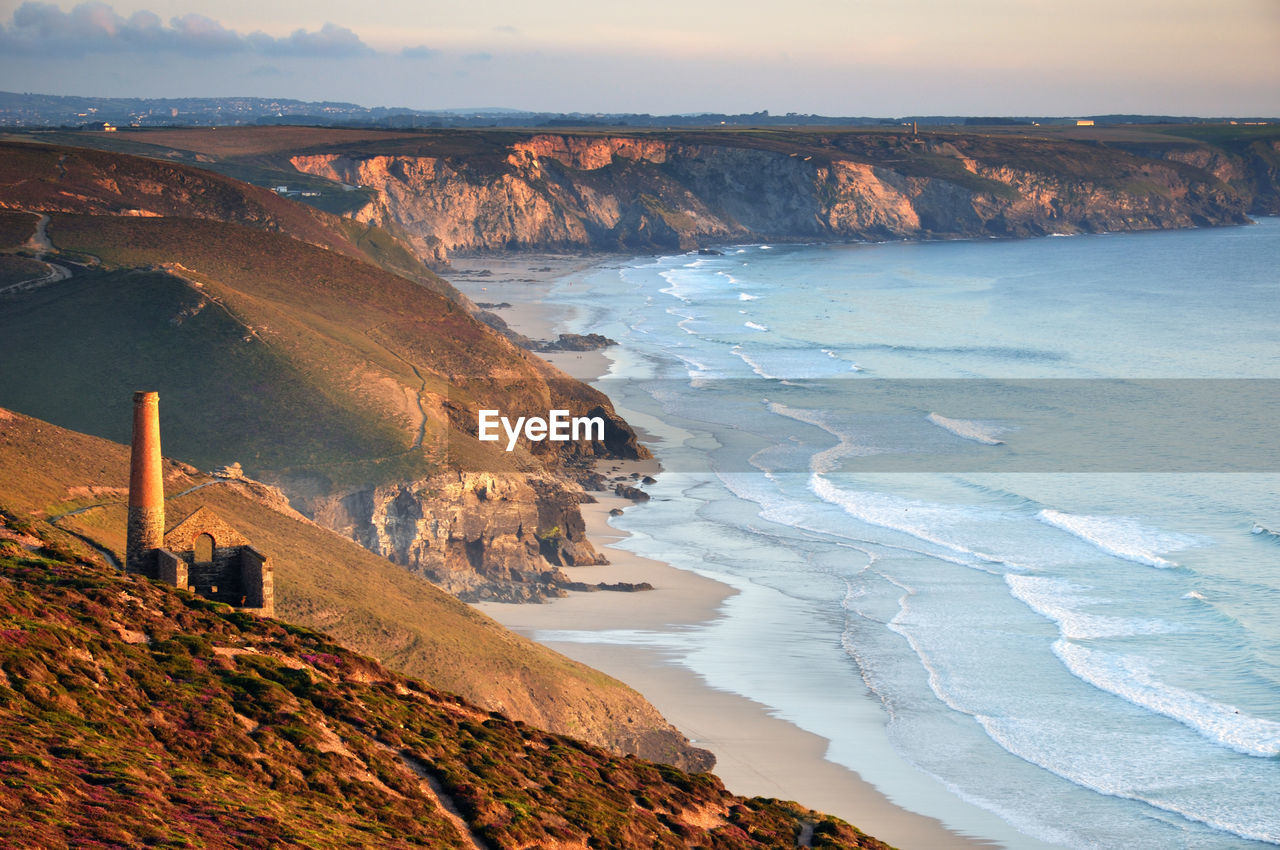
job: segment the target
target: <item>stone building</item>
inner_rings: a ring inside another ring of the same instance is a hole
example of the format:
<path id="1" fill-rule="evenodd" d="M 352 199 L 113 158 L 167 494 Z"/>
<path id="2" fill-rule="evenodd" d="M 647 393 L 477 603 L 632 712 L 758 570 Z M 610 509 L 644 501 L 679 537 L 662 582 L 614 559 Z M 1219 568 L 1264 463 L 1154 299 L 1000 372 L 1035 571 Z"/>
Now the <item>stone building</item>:
<path id="1" fill-rule="evenodd" d="M 202 506 L 163 535 L 163 547 L 157 550 L 157 578 L 182 589 L 187 589 L 201 596 L 273 617 L 273 571 L 269 559 L 251 546 L 249 541 L 207 507 Z"/>
<path id="2" fill-rule="evenodd" d="M 244 536 L 204 505 L 166 531 L 158 415 L 158 393 L 137 391 L 134 396 L 134 417 L 125 569 L 191 591 L 203 597 L 266 616 L 274 616 L 273 570 L 269 558 L 256 550 Z"/>

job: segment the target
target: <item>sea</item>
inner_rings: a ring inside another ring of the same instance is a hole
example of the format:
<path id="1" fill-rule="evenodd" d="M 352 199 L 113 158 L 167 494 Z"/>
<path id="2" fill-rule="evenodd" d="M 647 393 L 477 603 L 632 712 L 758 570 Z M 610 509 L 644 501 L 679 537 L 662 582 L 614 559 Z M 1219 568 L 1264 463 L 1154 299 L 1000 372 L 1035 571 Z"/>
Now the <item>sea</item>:
<path id="1" fill-rule="evenodd" d="M 728 584 L 737 591 L 710 623 L 664 632 L 544 632 L 538 638 L 657 646 L 715 687 L 741 694 L 830 742 L 827 758 L 854 770 L 904 808 L 935 817 L 954 830 L 1014 847 L 1243 848 L 1280 844 L 1280 457 L 1276 453 L 1280 376 L 1280 219 L 1265 218 L 1245 227 L 1031 239 L 824 245 L 754 244 L 611 263 L 561 281 L 547 297 L 567 318 L 559 330 L 611 336 L 610 372 L 597 383 L 652 447 L 664 467 L 646 502 L 612 521 L 631 535 L 621 546 Z"/>

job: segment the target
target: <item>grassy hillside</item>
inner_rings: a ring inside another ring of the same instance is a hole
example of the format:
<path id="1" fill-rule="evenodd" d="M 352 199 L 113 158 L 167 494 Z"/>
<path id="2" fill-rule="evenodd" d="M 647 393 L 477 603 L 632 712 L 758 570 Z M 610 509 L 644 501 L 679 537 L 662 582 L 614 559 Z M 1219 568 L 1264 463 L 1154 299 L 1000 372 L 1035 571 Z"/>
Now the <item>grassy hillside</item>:
<path id="1" fill-rule="evenodd" d="M 44 538 L 39 527 L 7 510 L 0 512 L 0 806 L 0 842 L 12 846 L 336 847 L 340 846 L 710 848 L 795 847 L 803 834 L 805 847 L 884 847 L 840 821 L 776 800 L 734 798 L 716 779 L 609 753 L 476 708 L 420 682 L 404 678 L 308 629 L 253 617 L 137 577 L 128 577 L 81 561 Z"/>
<path id="2" fill-rule="evenodd" d="M 180 427 L 173 430 L 172 454 L 206 467 L 239 460 L 251 473 L 317 492 L 419 478 L 446 467 L 505 471 L 560 463 L 547 442 L 540 457 L 515 457 L 474 440 L 476 406 L 500 406 L 519 415 L 561 406 L 582 412 L 608 401 L 515 346 L 480 322 L 422 267 L 393 237 L 375 228 L 321 214 L 267 192 L 186 167 L 91 151 L 8 145 L 0 162 L 0 204 L 52 214 L 47 233 L 63 261 L 80 263 L 71 282 L 9 298 L 0 312 L 0 354 L 14 367 L 0 386 L 0 402 L 74 428 L 121 440 L 119 411 L 139 381 L 166 392 Z M 0 221 L 10 249 L 30 232 L 31 216 L 12 212 Z M 14 278 L 31 270 L 12 260 Z M 143 208 L 149 215 L 120 214 Z"/>
<path id="3" fill-rule="evenodd" d="M 209 170 L 215 159 L 203 154 L 127 144 L 109 147 L 139 148 L 153 155 L 148 157 L 121 156 L 112 150 L 0 141 L 0 208 L 113 216 L 176 216 L 231 223 L 288 236 L 381 267 L 456 300 L 459 292 L 425 266 L 394 235 L 386 232 L 372 233 L 367 226 L 279 196 L 272 190 Z M 67 133 L 65 137 L 80 142 L 97 140 Z M 281 182 L 277 174 L 263 183 L 273 185 Z"/>
<path id="4" fill-rule="evenodd" d="M 165 397 L 166 450 L 206 469 L 238 460 L 255 469 L 277 469 L 306 464 L 328 468 L 354 463 L 366 457 L 402 455 L 408 445 L 401 428 L 388 418 L 369 417 L 322 392 L 279 348 L 247 337 L 244 325 L 182 280 L 166 274 L 89 269 L 56 287 L 45 287 L 0 309 L 0 358 L 12 366 L 2 392 L 5 404 L 82 431 L 92 431 L 122 442 L 129 440 L 131 398 L 126 387 L 154 387 Z M 238 437 L 233 454 L 227 438 Z M 244 427 L 258 418 L 264 427 Z M 253 412 L 267 410 L 271 415 L 255 417 Z"/>
<path id="5" fill-rule="evenodd" d="M 166 468 L 166 514 L 171 524 L 206 504 L 271 556 L 276 572 L 277 610 L 282 618 L 328 632 L 345 645 L 376 658 L 401 674 L 422 677 L 489 710 L 627 751 L 637 751 L 685 764 L 709 764 L 704 753 L 692 749 L 639 694 L 617 681 L 514 634 L 415 575 L 288 511 L 283 499 L 261 488 L 217 480 L 186 466 L 170 463 Z M 49 423 L 0 409 L 0 505 L 45 522 L 46 532 L 65 547 L 79 550 L 84 557 L 103 550 L 122 562 L 128 479 L 128 446 L 58 428 Z"/>

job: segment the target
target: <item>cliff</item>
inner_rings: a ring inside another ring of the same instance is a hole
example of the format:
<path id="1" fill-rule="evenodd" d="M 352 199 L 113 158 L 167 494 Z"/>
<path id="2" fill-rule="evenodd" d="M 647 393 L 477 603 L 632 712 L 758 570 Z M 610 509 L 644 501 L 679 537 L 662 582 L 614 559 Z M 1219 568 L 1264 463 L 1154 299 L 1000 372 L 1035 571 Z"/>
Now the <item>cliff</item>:
<path id="1" fill-rule="evenodd" d="M 607 563 L 585 538 L 585 527 L 578 505 L 589 496 L 561 479 L 543 475 L 507 475 L 484 472 L 451 472 L 421 481 L 396 483 L 315 501 L 314 519 L 394 562 L 411 568 L 465 601 L 496 599 L 521 603 L 564 594 L 574 580 L 558 567 Z"/>
<path id="2" fill-rule="evenodd" d="M 238 461 L 252 476 L 283 488 L 296 508 L 467 597 L 527 601 L 561 594 L 576 583 L 560 568 L 600 560 L 583 535 L 578 505 L 585 497 L 570 467 L 602 457 L 638 457 L 647 454 L 605 397 L 516 346 L 480 321 L 469 304 L 419 263 L 413 274 L 395 271 L 413 258 L 377 233 L 214 174 L 134 157 L 64 148 L 6 144 L 0 166 L 0 206 L 23 211 L 0 214 L 12 231 L 8 248 L 19 249 L 35 229 L 38 212 L 48 216 L 45 232 L 70 280 L 10 294 L 0 318 L 0 355 L 10 368 L 0 389 L 0 403 L 77 430 L 121 440 L 129 417 L 122 408 L 138 385 L 160 390 L 167 452 L 208 470 Z M 561 409 L 606 420 L 604 439 L 523 445 L 511 454 L 477 439 L 477 410 L 498 409 L 514 417 Z M 121 338 L 129 341 L 127 355 L 103 357 Z M 471 473 L 490 476 L 486 486 L 466 478 Z M 370 257 L 363 246 L 382 246 Z"/>
<path id="3" fill-rule="evenodd" d="M 459 152 L 465 133 L 428 135 L 413 144 L 345 145 L 336 150 L 296 153 L 287 160 L 297 171 L 371 189 L 373 198 L 353 214 L 358 220 L 401 227 L 424 259 L 443 264 L 450 253 L 529 248 L 675 250 L 734 240 L 837 240 L 1036 236 L 1045 234 L 1174 228 L 1247 223 L 1247 210 L 1265 210 L 1277 184 L 1275 172 L 1257 173 L 1270 147 L 1237 151 L 1187 141 L 1129 149 L 1064 139 L 1025 139 L 959 134 L 914 135 L 900 132 L 694 131 L 676 134 L 610 135 L 509 134 L 497 140 L 487 137 L 483 154 Z"/>
<path id="4" fill-rule="evenodd" d="M 714 778 L 607 752 L 575 739 L 542 731 L 395 673 L 310 629 L 248 615 L 171 588 L 81 561 L 25 518 L 0 510 L 0 805 L 0 845 L 25 847 L 186 845 L 216 848 L 265 847 L 589 847 L 640 848 L 887 847 L 841 821 L 784 801 L 733 796 Z"/>

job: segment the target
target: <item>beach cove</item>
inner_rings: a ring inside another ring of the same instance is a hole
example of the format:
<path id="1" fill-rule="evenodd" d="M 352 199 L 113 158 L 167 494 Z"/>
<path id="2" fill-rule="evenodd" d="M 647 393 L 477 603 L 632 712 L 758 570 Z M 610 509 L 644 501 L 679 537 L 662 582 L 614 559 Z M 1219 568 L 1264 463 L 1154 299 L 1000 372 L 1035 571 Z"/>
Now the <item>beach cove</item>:
<path id="1" fill-rule="evenodd" d="M 485 605 L 486 614 L 635 686 L 689 736 L 718 755 L 717 772 L 735 792 L 797 798 L 899 846 L 961 846 L 981 840 L 1013 848 L 1132 841 L 1198 847 L 1249 847 L 1278 839 L 1272 810 L 1275 664 L 1268 642 L 1278 596 L 1268 569 L 1275 556 L 1250 528 L 1280 526 L 1272 468 L 1236 476 L 986 474 L 866 475 L 844 467 L 918 426 L 928 446 L 1002 452 L 1019 449 L 1019 433 L 969 412 L 924 408 L 881 434 L 808 397 L 805 381 L 854 378 L 1272 378 L 1280 373 L 1259 303 L 1275 303 L 1275 221 L 1248 229 L 1005 242 L 806 247 L 741 246 L 722 255 L 651 258 L 477 260 L 491 275 L 450 277 L 473 299 L 522 305 L 498 312 L 530 337 L 601 331 L 622 343 L 603 352 L 553 354 L 559 366 L 587 378 L 610 369 L 602 386 L 666 468 L 647 489 L 653 500 L 608 521 L 612 500 L 589 506 L 589 532 L 614 566 L 571 570 L 588 581 L 650 581 L 654 592 L 576 595 L 541 606 Z"/>
<path id="2" fill-rule="evenodd" d="M 830 742 L 775 715 L 768 707 L 733 692 L 716 688 L 680 662 L 678 654 L 655 646 L 623 645 L 609 638 L 614 630 L 677 634 L 714 623 L 726 601 L 739 593 L 730 585 L 615 546 L 631 535 L 610 525 L 610 511 L 635 509 L 637 504 L 607 492 L 595 492 L 597 502 L 581 505 L 589 539 L 611 562 L 606 566 L 570 567 L 573 579 L 586 582 L 649 582 L 655 590 L 641 593 L 578 593 L 539 605 L 479 603 L 474 606 L 505 626 L 621 680 L 638 690 L 698 746 L 711 750 L 718 757 L 714 771 L 734 793 L 795 800 L 816 809 L 838 815 L 869 834 L 900 847 L 965 848 L 1001 846 L 995 841 L 964 835 L 931 818 L 900 807 L 855 772 L 826 759 Z M 532 254 L 456 259 L 450 280 L 476 302 L 511 305 L 495 311 L 515 330 L 535 340 L 551 340 L 564 331 L 562 311 L 544 300 L 553 287 L 570 286 L 583 275 L 631 259 Z M 579 380 L 591 382 L 608 373 L 611 362 L 605 350 L 581 352 L 547 352 L 539 355 Z M 607 476 L 661 474 L 661 454 L 652 462 L 607 462 L 600 467 Z M 566 630 L 599 633 L 599 641 L 548 639 L 549 633 Z"/>

